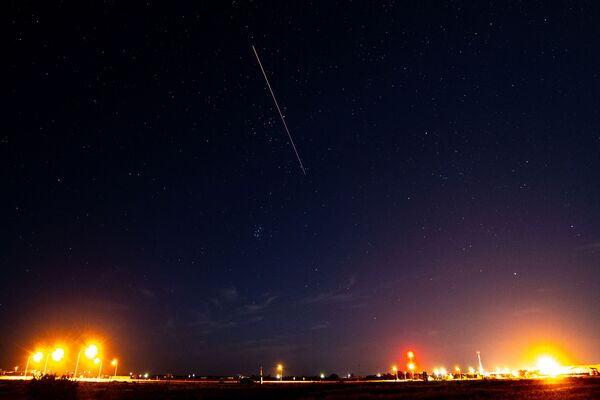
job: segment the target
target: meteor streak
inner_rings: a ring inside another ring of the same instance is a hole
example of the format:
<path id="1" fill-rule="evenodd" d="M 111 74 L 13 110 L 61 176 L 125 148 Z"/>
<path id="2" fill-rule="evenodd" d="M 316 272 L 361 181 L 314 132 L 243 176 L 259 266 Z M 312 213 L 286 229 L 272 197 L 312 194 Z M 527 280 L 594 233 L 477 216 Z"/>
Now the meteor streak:
<path id="1" fill-rule="evenodd" d="M 256 50 L 252 44 L 252 48 L 267 85 L 275 104 L 286 132 L 298 161 L 301 169 L 304 175 L 306 176 L 306 171 L 304 167 L 290 132 L 276 98 L 269 81 L 260 59 Z"/>

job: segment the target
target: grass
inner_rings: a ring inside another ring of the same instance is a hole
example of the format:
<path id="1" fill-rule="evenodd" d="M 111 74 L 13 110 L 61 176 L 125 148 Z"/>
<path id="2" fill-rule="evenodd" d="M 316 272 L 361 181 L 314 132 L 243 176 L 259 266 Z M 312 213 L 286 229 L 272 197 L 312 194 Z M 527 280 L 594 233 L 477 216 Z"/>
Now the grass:
<path id="1" fill-rule="evenodd" d="M 600 399 L 600 378 L 575 378 L 552 381 L 534 380 L 510 381 L 478 381 L 387 383 L 335 383 L 246 385 L 191 382 L 119 382 L 103 383 L 58 381 L 50 382 L 0 381 L 0 399 L 23 400 L 164 400 L 219 399 L 306 399 L 406 399 L 427 400 L 480 399 L 567 400 Z"/>

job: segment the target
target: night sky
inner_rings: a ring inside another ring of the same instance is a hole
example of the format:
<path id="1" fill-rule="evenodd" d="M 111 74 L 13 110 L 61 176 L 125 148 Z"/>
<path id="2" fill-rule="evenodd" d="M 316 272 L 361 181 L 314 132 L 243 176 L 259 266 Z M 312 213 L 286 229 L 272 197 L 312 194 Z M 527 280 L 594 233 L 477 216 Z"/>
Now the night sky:
<path id="1" fill-rule="evenodd" d="M 0 132 L 0 327 L 0 368 L 23 367 L 28 351 L 60 342 L 68 345 L 70 363 L 82 342 L 101 339 L 105 357 L 118 356 L 125 371 L 211 374 L 271 372 L 278 361 L 285 365 L 286 374 L 369 373 L 389 370 L 394 362 L 404 369 L 407 349 L 415 351 L 418 368 L 476 364 L 476 351 L 481 351 L 485 368 L 522 366 L 534 346 L 550 345 L 571 362 L 587 363 L 600 361 L 600 24 L 600 6 L 593 2 L 239 2 L 12 2 L 4 17 L 3 127 Z M 303 175 L 250 46 L 259 53 L 308 174 Z"/>

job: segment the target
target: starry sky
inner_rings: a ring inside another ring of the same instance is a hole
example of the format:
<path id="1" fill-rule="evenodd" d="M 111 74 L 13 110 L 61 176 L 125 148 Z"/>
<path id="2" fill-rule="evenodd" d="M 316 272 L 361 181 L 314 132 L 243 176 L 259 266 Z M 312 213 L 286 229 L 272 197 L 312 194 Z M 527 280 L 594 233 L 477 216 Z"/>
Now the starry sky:
<path id="1" fill-rule="evenodd" d="M 0 368 L 25 364 L 26 353 L 37 346 L 67 343 L 72 361 L 78 345 L 92 338 L 102 341 L 106 357 L 119 356 L 125 370 L 204 374 L 255 373 L 262 364 L 268 373 L 277 362 L 285 363 L 287 374 L 372 373 L 405 364 L 405 351 L 414 350 L 418 368 L 476 364 L 475 351 L 481 351 L 485 367 L 522 365 L 533 346 L 551 346 L 574 363 L 600 361 L 600 97 L 599 6 L 593 2 L 393 2 L 119 2 L 12 2 L 5 16 L 3 129 L 0 134 L 0 267 Z M 307 172 L 303 175 L 250 46 L 256 46 Z"/>

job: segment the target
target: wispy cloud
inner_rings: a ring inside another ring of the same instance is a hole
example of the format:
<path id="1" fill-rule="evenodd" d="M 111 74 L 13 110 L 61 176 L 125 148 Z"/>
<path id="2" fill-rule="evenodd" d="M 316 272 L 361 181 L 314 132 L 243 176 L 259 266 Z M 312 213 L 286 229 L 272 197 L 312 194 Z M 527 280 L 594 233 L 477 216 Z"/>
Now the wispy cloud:
<path id="1" fill-rule="evenodd" d="M 354 289 L 357 279 L 355 275 L 350 275 L 347 280 L 336 289 L 309 295 L 299 300 L 298 304 L 304 305 L 323 304 L 347 304 L 352 303 L 360 299 L 365 297 L 364 291 Z"/>
<path id="2" fill-rule="evenodd" d="M 346 303 L 351 302 L 356 299 L 356 294 L 352 292 L 346 291 L 340 289 L 327 292 L 324 292 L 313 295 L 306 296 L 299 301 L 300 304 L 308 305 L 313 304 L 335 304 Z"/>
<path id="3" fill-rule="evenodd" d="M 589 243 L 589 244 L 577 247 L 576 250 L 583 252 L 593 253 L 600 252 L 600 242 L 595 242 L 593 243 Z"/>
<path id="4" fill-rule="evenodd" d="M 330 325 L 329 322 L 327 322 L 323 323 L 314 325 L 310 328 L 311 331 L 320 330 L 329 328 Z"/>
<path id="5" fill-rule="evenodd" d="M 225 329 L 236 327 L 242 325 L 260 322 L 264 319 L 263 314 L 266 310 L 273 306 L 279 296 L 267 293 L 257 299 L 250 300 L 245 297 L 234 287 L 230 287 L 218 290 L 218 296 L 212 298 L 205 302 L 201 309 L 192 310 L 185 325 L 191 328 L 197 329 L 201 334 L 210 334 Z"/>
<path id="6" fill-rule="evenodd" d="M 253 302 L 246 304 L 242 306 L 242 311 L 250 314 L 260 312 L 264 310 L 270 306 L 273 302 L 273 301 L 277 299 L 277 296 L 270 296 L 265 299 L 261 302 Z"/>
<path id="7" fill-rule="evenodd" d="M 217 318 L 207 312 L 201 312 L 194 311 L 192 314 L 192 319 L 188 322 L 187 327 L 197 327 L 202 328 L 206 331 L 211 331 L 219 329 L 234 327 L 236 323 L 230 319 L 226 318 Z"/>

